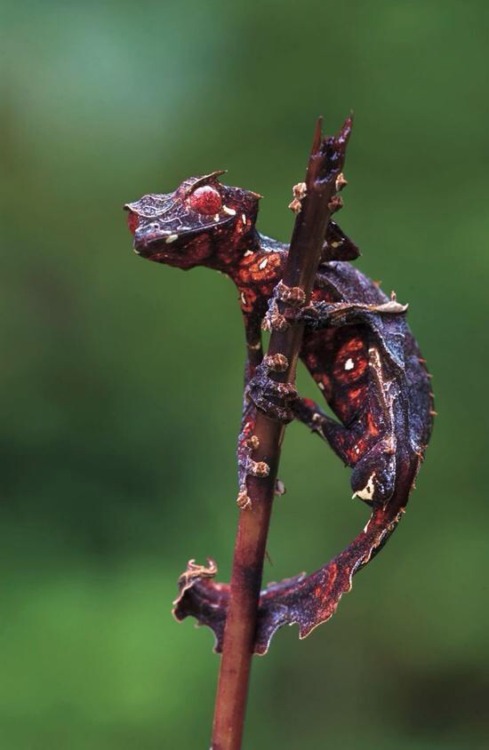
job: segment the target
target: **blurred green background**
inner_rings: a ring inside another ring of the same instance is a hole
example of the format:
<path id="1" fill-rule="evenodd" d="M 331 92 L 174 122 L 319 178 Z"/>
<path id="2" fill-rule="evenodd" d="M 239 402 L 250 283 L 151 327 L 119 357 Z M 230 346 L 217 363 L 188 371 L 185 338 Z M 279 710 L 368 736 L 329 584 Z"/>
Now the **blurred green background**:
<path id="1" fill-rule="evenodd" d="M 391 543 L 357 581 L 333 620 L 299 643 L 296 627 L 278 632 L 268 656 L 254 665 L 245 748 L 426 750 L 488 747 L 489 646 L 486 374 L 489 364 L 485 324 L 488 276 L 488 59 L 489 5 L 482 0 L 337 2 L 249 1 L 125 2 L 2 2 L 1 6 L 2 55 L 0 150 L 2 163 L 1 384 L 1 489 L 0 552 L 2 559 L 0 724 L 1 750 L 144 750 L 208 748 L 218 660 L 210 631 L 174 622 L 169 614 L 178 576 L 189 558 L 215 557 L 222 579 L 228 579 L 237 517 L 234 449 L 240 413 L 244 337 L 235 292 L 228 279 L 201 269 L 186 273 L 142 261 L 134 256 L 121 205 L 146 193 L 171 191 L 184 177 L 226 167 L 226 182 L 262 192 L 261 230 L 286 241 L 294 219 L 287 209 L 291 185 L 302 179 L 315 118 L 322 113 L 331 132 L 353 108 L 356 119 L 346 170 L 349 182 L 340 223 L 364 250 L 357 266 L 411 303 L 409 318 L 431 369 L 440 417 L 406 517 Z M 280 474 L 289 492 L 275 504 L 266 580 L 314 570 L 342 547 L 367 521 L 366 507 L 351 501 L 348 475 L 338 460 L 298 424 L 288 430 Z M 314 393 L 301 374 L 303 391 Z"/>

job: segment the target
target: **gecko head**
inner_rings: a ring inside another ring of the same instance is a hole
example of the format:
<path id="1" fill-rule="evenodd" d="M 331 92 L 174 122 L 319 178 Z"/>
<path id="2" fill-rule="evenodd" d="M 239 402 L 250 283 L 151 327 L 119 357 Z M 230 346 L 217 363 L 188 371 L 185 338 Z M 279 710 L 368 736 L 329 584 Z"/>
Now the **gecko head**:
<path id="1" fill-rule="evenodd" d="M 137 254 L 154 261 L 186 269 L 199 265 L 214 265 L 221 268 L 232 263 L 239 255 L 238 249 L 242 244 L 244 237 L 254 230 L 260 196 L 256 193 L 239 188 L 223 186 L 217 178 L 225 172 L 217 171 L 205 176 L 188 178 L 173 193 L 146 195 L 136 202 L 126 204 L 124 208 L 128 213 L 128 226 L 134 237 L 134 249 Z"/>
<path id="2" fill-rule="evenodd" d="M 370 452 L 356 464 L 351 477 L 351 484 L 353 491 L 353 498 L 358 498 L 370 505 L 383 505 L 392 497 L 396 476 L 396 457 L 394 452 L 381 452 L 374 447 Z"/>

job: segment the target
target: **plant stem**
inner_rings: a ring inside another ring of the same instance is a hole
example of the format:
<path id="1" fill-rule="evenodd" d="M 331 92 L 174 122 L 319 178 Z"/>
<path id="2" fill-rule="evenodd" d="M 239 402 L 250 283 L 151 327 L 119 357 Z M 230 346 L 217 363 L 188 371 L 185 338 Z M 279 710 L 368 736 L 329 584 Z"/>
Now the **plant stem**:
<path id="1" fill-rule="evenodd" d="M 266 418 L 269 425 L 262 424 L 262 431 L 268 439 L 265 454 L 271 466 L 269 476 L 265 479 L 249 478 L 248 490 L 252 503 L 251 509 L 240 512 L 230 586 L 230 600 L 226 623 L 216 700 L 211 750 L 239 750 L 241 746 L 256 623 L 257 608 L 262 578 L 263 564 L 274 493 L 274 487 L 280 451 L 279 447 L 284 429 L 282 425 Z"/>
<path id="2" fill-rule="evenodd" d="M 211 750 L 241 750 L 249 681 L 265 552 L 281 449 L 285 426 L 257 410 L 255 432 L 259 442 L 253 460 L 267 462 L 270 468 L 267 478 L 249 476 L 247 486 L 251 507 L 240 512 L 230 586 L 230 600 L 226 621 L 215 708 Z M 351 118 L 348 118 L 338 136 L 327 138 L 322 137 L 322 119 L 317 122 L 306 175 L 306 191 L 297 216 L 282 281 L 288 287 L 300 287 L 307 303 L 311 293 L 330 216 L 337 206 L 332 202 L 337 190 L 336 180 L 343 167 L 346 146 L 351 128 Z M 304 327 L 296 323 L 285 330 L 273 330 L 267 355 L 281 354 L 287 358 L 288 366 L 284 372 L 277 372 L 272 375 L 277 383 L 293 383 Z M 284 303 L 279 302 L 279 312 L 283 313 Z"/>

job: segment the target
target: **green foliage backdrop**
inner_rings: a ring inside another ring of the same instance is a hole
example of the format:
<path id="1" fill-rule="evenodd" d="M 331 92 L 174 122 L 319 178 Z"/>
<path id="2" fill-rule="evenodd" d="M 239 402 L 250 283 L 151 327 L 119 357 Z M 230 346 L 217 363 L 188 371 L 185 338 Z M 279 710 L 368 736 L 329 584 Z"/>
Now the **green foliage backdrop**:
<path id="1" fill-rule="evenodd" d="M 349 182 L 340 223 L 364 250 L 358 266 L 411 304 L 409 317 L 432 371 L 440 417 L 408 514 L 392 541 L 343 601 L 335 619 L 299 644 L 296 628 L 279 632 L 268 656 L 254 664 L 246 748 L 445 750 L 486 747 L 489 650 L 486 379 L 489 365 L 486 326 L 488 271 L 488 55 L 489 7 L 485 1 L 377 0 L 370 2 L 211 0 L 65 3 L 3 0 L 0 146 L 2 169 L 2 262 L 0 306 L 3 360 L 0 376 L 1 493 L 0 554 L 2 558 L 0 722 L 5 750 L 146 750 L 207 748 L 217 668 L 210 632 L 170 619 L 176 579 L 190 557 L 216 557 L 222 578 L 228 578 L 236 520 L 234 447 L 239 422 L 243 353 L 241 323 L 234 289 L 226 279 L 200 269 L 187 274 L 134 257 L 120 206 L 148 191 L 168 192 L 187 176 L 227 167 L 226 181 L 262 192 L 261 230 L 287 240 L 293 221 L 287 209 L 291 185 L 302 178 L 314 121 L 320 112 L 333 130 L 353 107 L 356 119 L 346 171 Z M 321 565 L 366 522 L 366 508 L 350 500 L 348 474 L 321 443 L 294 424 L 287 434 L 281 474 L 289 493 L 276 503 L 266 576 L 270 581 Z"/>

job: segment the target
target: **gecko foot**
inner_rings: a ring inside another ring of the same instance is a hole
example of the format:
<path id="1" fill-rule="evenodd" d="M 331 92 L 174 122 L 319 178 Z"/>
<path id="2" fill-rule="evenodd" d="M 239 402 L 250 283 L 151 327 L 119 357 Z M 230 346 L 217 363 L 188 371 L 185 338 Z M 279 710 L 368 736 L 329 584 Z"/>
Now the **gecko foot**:
<path id="1" fill-rule="evenodd" d="M 292 405 L 297 398 L 297 391 L 294 385 L 290 383 L 278 383 L 269 377 L 268 373 L 272 369 L 279 369 L 270 367 L 266 358 L 263 363 L 258 367 L 248 386 L 247 396 L 255 405 L 259 409 L 263 412 L 270 418 L 286 424 L 290 422 L 294 419 L 294 414 Z"/>

